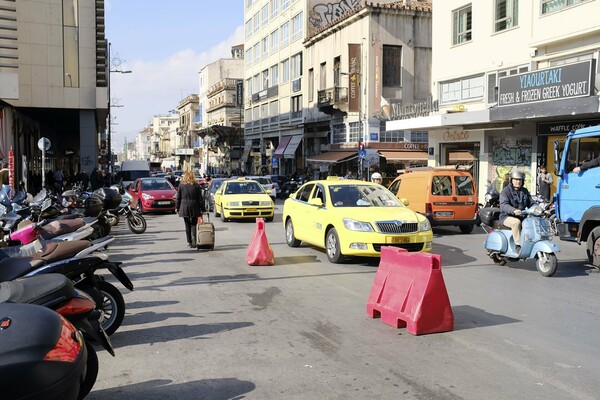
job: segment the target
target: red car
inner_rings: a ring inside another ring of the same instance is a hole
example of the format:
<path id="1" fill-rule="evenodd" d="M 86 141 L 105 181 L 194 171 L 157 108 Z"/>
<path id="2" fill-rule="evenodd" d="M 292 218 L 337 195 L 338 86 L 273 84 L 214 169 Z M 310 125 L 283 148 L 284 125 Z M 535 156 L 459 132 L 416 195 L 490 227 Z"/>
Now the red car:
<path id="1" fill-rule="evenodd" d="M 132 202 L 131 206 L 141 212 L 162 212 L 160 211 L 175 212 L 176 202 L 175 196 L 177 191 L 166 178 L 158 177 L 138 178 L 129 189 L 129 193 L 132 197 Z"/>

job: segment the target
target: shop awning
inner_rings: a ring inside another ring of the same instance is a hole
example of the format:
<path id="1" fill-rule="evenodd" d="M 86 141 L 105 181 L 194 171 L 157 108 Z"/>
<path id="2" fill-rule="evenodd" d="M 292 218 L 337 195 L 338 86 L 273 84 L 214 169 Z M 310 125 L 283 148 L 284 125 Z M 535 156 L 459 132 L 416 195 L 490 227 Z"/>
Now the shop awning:
<path id="1" fill-rule="evenodd" d="M 474 155 L 467 151 L 460 151 L 458 152 L 450 152 L 448 156 L 449 162 L 453 162 L 464 161 L 472 162 L 476 161 L 476 159 Z"/>
<path id="2" fill-rule="evenodd" d="M 295 159 L 295 154 L 298 147 L 302 140 L 303 136 L 301 135 L 290 136 L 290 141 L 283 153 L 283 158 L 291 159 Z"/>
<path id="3" fill-rule="evenodd" d="M 307 162 L 321 163 L 328 164 L 332 164 L 340 162 L 344 162 L 357 157 L 357 151 L 329 151 L 331 152 L 322 153 L 318 155 L 307 158 Z"/>
<path id="4" fill-rule="evenodd" d="M 386 158 L 387 161 L 428 161 L 428 152 L 408 151 L 398 151 L 382 150 L 378 150 L 382 157 Z"/>
<path id="5" fill-rule="evenodd" d="M 273 157 L 278 158 L 283 158 L 284 152 L 290 141 L 292 137 L 293 136 L 284 136 L 286 137 L 282 137 L 280 142 L 273 154 Z"/>
<path id="6" fill-rule="evenodd" d="M 246 140 L 241 160 L 244 162 L 247 162 L 250 152 L 252 148 L 252 140 Z"/>

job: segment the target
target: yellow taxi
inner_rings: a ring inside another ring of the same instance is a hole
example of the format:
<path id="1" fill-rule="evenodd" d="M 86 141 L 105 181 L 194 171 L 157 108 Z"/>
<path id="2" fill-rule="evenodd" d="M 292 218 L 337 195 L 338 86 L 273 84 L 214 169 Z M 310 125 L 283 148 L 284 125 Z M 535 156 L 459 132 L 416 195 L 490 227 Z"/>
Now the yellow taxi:
<path id="1" fill-rule="evenodd" d="M 430 223 L 424 216 L 409 209 L 392 193 L 382 185 L 358 180 L 348 180 L 336 177 L 328 177 L 328 179 L 307 182 L 285 201 L 283 211 L 283 222 L 288 246 L 297 247 L 303 242 L 325 249 L 329 261 L 333 263 L 341 263 L 349 256 L 362 256 L 379 257 L 382 245 L 400 247 L 412 252 L 431 252 L 433 236 Z"/>
<path id="2" fill-rule="evenodd" d="M 274 216 L 274 203 L 268 193 L 258 181 L 250 180 L 243 178 L 234 179 L 223 181 L 217 190 L 214 195 L 214 217 L 220 217 L 223 222 L 233 219 L 263 218 L 267 221 L 272 221 Z"/>

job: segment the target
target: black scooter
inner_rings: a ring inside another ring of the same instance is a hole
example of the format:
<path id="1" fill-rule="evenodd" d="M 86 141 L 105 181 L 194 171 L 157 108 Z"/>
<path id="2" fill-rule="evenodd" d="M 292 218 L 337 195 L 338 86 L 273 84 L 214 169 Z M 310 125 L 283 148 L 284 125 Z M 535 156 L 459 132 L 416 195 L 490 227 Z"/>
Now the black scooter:
<path id="1" fill-rule="evenodd" d="M 87 375 L 88 350 L 82 335 L 71 323 L 54 311 L 38 305 L 24 304 L 0 304 L 0 380 L 1 396 L 3 400 L 78 400 L 84 397 L 82 390 Z"/>
<path id="2" fill-rule="evenodd" d="M 90 344 L 95 343 L 102 346 L 113 356 L 115 355 L 112 345 L 106 334 L 100 325 L 101 312 L 97 311 L 94 300 L 84 293 L 74 288 L 72 281 L 63 275 L 55 274 L 48 274 L 40 276 L 20 279 L 13 281 L 0 283 L 0 303 L 37 304 L 54 310 L 71 322 L 83 335 L 88 353 L 86 375 L 79 392 L 79 398 L 82 398 L 90 392 L 96 380 L 99 368 L 97 356 L 94 347 Z"/>

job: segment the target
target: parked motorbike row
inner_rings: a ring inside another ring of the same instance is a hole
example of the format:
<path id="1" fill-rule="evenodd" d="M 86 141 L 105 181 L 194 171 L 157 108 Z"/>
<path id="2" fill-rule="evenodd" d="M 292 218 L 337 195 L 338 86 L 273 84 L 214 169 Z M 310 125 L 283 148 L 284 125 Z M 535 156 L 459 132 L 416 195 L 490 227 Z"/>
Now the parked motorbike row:
<path id="1" fill-rule="evenodd" d="M 129 200 L 115 189 L 105 188 L 93 193 L 84 193 L 76 188 L 65 192 L 57 199 L 44 190 L 34 197 L 20 191 L 10 201 L 0 199 L 0 329 L 0 385 L 3 399 L 82 399 L 92 390 L 99 368 L 94 346 L 101 346 L 114 356 L 114 351 L 108 337 L 118 329 L 125 315 L 125 302 L 119 289 L 98 273 L 107 270 L 126 288 L 133 291 L 133 285 L 119 262 L 109 261 L 107 247 L 115 239 L 108 235 L 112 224 L 116 225 L 122 216 L 133 233 L 144 233 L 147 224 L 142 215 L 131 209 Z"/>

